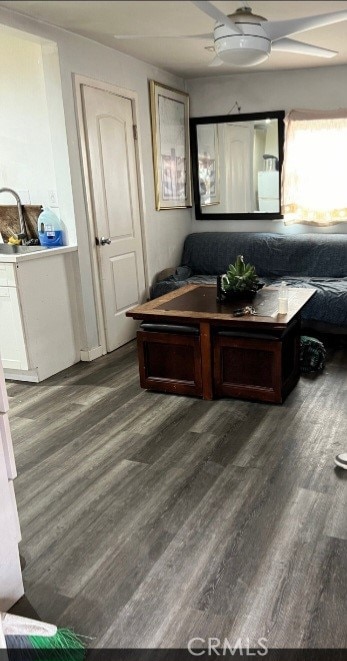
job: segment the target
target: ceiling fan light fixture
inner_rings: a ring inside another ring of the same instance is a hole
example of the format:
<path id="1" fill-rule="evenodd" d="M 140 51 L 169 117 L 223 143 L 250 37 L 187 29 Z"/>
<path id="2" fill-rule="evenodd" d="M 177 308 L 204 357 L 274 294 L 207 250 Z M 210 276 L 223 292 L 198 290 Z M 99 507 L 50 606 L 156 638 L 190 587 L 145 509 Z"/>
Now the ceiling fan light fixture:
<path id="1" fill-rule="evenodd" d="M 215 41 L 215 51 L 219 58 L 225 63 L 241 67 L 254 66 L 259 64 L 267 60 L 271 51 L 271 44 L 269 40 L 251 35 L 247 36 L 234 36 L 221 38 Z"/>

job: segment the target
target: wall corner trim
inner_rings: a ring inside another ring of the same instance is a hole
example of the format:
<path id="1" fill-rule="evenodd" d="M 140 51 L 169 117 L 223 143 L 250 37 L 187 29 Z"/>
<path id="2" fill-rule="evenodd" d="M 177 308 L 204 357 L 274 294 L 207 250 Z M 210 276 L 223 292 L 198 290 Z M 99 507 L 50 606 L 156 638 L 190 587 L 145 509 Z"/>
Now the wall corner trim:
<path id="1" fill-rule="evenodd" d="M 103 354 L 103 350 L 101 346 L 97 346 L 89 350 L 81 350 L 80 354 L 81 360 L 81 361 L 85 362 L 89 362 L 94 360 L 102 356 Z"/>

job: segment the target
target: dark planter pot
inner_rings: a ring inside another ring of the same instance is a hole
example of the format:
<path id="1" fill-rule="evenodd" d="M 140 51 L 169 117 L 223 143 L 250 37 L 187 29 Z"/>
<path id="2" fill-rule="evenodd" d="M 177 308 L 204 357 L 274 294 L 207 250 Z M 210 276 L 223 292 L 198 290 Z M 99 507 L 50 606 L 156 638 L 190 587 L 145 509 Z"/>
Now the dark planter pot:
<path id="1" fill-rule="evenodd" d="M 265 283 L 258 283 L 257 289 L 251 290 L 245 290 L 241 292 L 230 291 L 226 291 L 221 288 L 220 294 L 221 302 L 225 301 L 229 302 L 236 302 L 241 300 L 244 301 L 249 301 L 253 300 L 259 290 L 263 288 Z"/>

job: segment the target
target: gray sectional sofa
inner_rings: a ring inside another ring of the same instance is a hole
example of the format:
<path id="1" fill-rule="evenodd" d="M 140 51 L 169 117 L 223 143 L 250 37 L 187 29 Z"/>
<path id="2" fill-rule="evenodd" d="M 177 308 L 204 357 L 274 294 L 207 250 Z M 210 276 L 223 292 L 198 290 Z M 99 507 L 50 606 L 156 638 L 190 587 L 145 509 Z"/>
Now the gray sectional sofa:
<path id="1" fill-rule="evenodd" d="M 216 276 L 225 273 L 229 264 L 235 261 L 237 255 L 242 254 L 246 262 L 253 264 L 260 279 L 267 284 L 279 285 L 282 280 L 295 287 L 315 287 L 318 291 L 305 306 L 302 311 L 303 324 L 319 331 L 347 334 L 347 234 L 314 234 L 284 235 L 272 233 L 228 232 L 202 232 L 188 235 L 185 241 L 181 264 L 153 285 L 150 297 L 155 298 L 190 283 L 211 283 L 216 281 Z"/>

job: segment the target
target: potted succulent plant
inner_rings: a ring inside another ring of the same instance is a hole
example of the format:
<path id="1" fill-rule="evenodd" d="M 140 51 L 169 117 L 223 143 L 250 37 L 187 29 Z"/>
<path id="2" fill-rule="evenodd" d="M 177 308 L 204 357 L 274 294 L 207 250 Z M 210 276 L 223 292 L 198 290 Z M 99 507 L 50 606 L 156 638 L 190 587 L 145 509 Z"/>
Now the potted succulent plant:
<path id="1" fill-rule="evenodd" d="M 255 270 L 254 266 L 245 263 L 242 255 L 238 255 L 234 264 L 230 264 L 226 273 L 221 276 L 221 297 L 225 299 L 235 300 L 241 298 L 250 299 L 254 297 L 258 290 L 262 288 L 265 284 L 260 282 Z"/>

